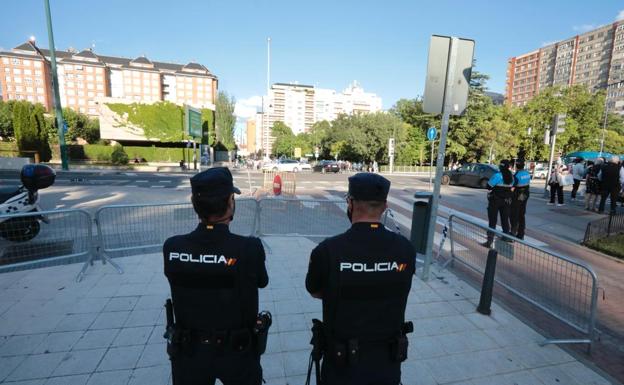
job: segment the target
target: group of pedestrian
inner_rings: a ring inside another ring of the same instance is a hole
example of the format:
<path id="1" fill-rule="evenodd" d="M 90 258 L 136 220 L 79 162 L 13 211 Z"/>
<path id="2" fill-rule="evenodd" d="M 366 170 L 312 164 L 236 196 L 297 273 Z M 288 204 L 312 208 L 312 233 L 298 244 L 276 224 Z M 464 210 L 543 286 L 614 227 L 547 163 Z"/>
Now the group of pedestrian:
<path id="1" fill-rule="evenodd" d="M 623 192 L 624 182 L 624 168 L 618 156 L 613 156 L 607 161 L 601 157 L 593 161 L 585 162 L 583 158 L 576 158 L 569 169 L 558 161 L 552 168 L 549 181 L 550 193 L 550 201 L 546 204 L 554 206 L 557 197 L 556 206 L 564 206 L 563 187 L 572 184 L 571 200 L 576 202 L 581 182 L 585 180 L 585 197 L 584 206 L 586 210 L 604 213 L 607 198 L 610 198 L 611 213 L 615 213 L 618 199 Z M 598 202 L 598 208 L 595 207 Z"/>
<path id="2" fill-rule="evenodd" d="M 172 299 L 166 301 L 167 325 L 166 329 L 167 349 L 172 365 L 172 382 L 177 385 L 215 384 L 217 378 L 225 385 L 261 385 L 263 381 L 260 357 L 265 351 L 272 319 L 269 312 L 259 312 L 258 289 L 268 286 L 269 278 L 265 265 L 265 252 L 260 238 L 239 236 L 230 232 L 229 225 L 234 218 L 236 203 L 234 196 L 241 191 L 233 185 L 231 172 L 225 167 L 216 167 L 197 174 L 191 178 L 191 202 L 200 222 L 192 233 L 170 237 L 163 245 L 164 271 L 170 286 Z M 380 175 L 372 173 L 358 173 L 349 178 L 346 215 L 352 225 L 346 232 L 323 241 L 311 252 L 305 286 L 310 295 L 322 301 L 323 318 L 312 322 L 313 347 L 308 375 L 308 383 L 313 361 L 316 365 L 316 384 L 333 385 L 394 385 L 401 383 L 401 363 L 407 359 L 408 349 L 407 334 L 413 331 L 412 322 L 405 322 L 405 310 L 415 268 L 415 251 L 410 241 L 401 235 L 388 230 L 381 222 L 381 216 L 387 208 L 387 198 L 391 182 Z"/>
<path id="3" fill-rule="evenodd" d="M 488 226 L 493 229 L 496 229 L 498 218 L 500 216 L 503 233 L 512 235 L 520 239 L 524 238 L 526 225 L 525 218 L 527 204 L 530 193 L 530 187 L 531 175 L 525 169 L 524 161 L 517 161 L 515 164 L 516 172 L 512 173 L 509 160 L 501 160 L 499 167 L 499 171 L 492 176 L 488 182 Z M 487 240 L 483 245 L 488 248 L 492 247 L 494 236 L 494 232 L 488 232 Z M 510 238 L 502 238 L 507 242 Z"/>

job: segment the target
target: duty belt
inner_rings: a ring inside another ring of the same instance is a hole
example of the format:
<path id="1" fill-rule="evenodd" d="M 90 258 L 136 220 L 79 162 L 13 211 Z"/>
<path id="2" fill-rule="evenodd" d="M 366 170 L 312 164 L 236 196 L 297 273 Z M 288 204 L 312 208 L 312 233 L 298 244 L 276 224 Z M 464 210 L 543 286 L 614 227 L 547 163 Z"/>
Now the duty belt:
<path id="1" fill-rule="evenodd" d="M 240 329 L 226 330 L 190 330 L 191 340 L 196 341 L 203 345 L 210 345 L 219 348 L 223 348 L 227 346 L 231 347 L 234 351 L 242 351 L 251 346 L 253 341 L 251 329 L 245 328 Z"/>

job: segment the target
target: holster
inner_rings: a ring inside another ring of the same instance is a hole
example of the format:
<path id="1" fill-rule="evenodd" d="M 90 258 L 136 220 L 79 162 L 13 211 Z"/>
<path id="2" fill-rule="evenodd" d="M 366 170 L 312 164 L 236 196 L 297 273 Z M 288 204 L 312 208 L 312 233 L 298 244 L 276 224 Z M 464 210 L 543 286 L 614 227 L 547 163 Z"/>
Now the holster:
<path id="1" fill-rule="evenodd" d="M 255 348 L 258 355 L 262 355 L 266 350 L 268 339 L 268 335 L 270 327 L 272 324 L 272 317 L 271 313 L 267 311 L 262 311 L 264 312 L 259 313 L 256 320 L 256 324 L 254 325 L 253 332 L 255 343 Z"/>
<path id="2" fill-rule="evenodd" d="M 407 335 L 408 334 L 413 332 L 413 323 L 410 321 L 403 323 L 401 331 L 395 340 L 391 341 L 390 345 L 390 349 L 391 359 L 396 362 L 401 362 L 405 361 L 408 357 L 408 344 L 409 346 Z"/>

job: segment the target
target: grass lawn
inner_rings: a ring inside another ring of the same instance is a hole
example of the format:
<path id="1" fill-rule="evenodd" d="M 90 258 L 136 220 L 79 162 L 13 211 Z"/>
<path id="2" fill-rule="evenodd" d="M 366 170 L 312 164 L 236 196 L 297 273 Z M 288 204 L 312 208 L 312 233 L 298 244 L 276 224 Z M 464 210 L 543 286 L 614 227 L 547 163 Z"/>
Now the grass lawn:
<path id="1" fill-rule="evenodd" d="M 607 254 L 612 256 L 624 259 L 624 234 L 620 234 L 605 238 L 604 238 L 591 242 L 586 246 L 590 246 L 589 247 Z"/>

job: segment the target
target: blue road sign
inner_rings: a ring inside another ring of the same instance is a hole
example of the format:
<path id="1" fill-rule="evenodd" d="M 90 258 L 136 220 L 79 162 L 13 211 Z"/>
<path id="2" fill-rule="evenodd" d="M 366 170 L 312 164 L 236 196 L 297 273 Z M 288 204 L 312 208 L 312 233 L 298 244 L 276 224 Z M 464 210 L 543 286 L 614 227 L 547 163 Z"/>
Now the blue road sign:
<path id="1" fill-rule="evenodd" d="M 437 131 L 435 127 L 430 127 L 427 132 L 427 137 L 429 141 L 434 141 L 437 136 Z"/>

